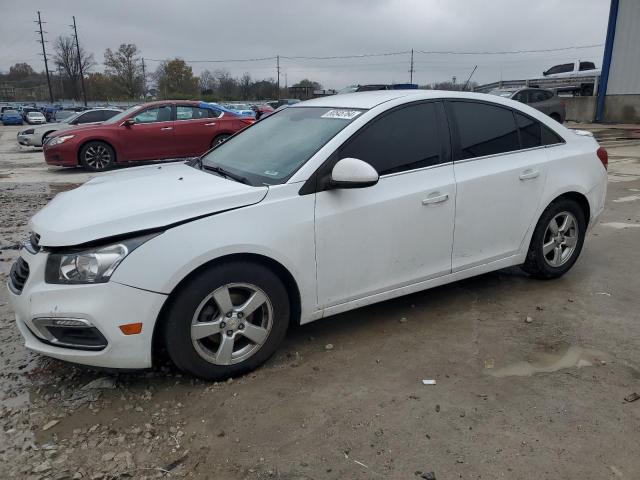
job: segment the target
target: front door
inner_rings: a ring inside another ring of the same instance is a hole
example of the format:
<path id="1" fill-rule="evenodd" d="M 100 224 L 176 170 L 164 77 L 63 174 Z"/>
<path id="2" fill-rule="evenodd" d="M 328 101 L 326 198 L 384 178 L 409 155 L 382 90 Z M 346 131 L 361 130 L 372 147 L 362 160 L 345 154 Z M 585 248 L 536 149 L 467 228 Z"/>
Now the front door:
<path id="1" fill-rule="evenodd" d="M 442 103 L 428 102 L 404 106 L 386 113 L 349 139 L 336 153 L 334 160 L 351 157 L 363 160 L 373 165 L 381 176 L 376 186 L 358 189 L 335 189 L 316 193 L 315 225 L 318 297 L 320 308 L 324 308 L 450 273 L 455 201 L 455 185 L 452 166 L 449 160 L 448 139 L 445 146 L 441 140 L 445 138 L 442 122 Z"/>
<path id="2" fill-rule="evenodd" d="M 147 108 L 130 117 L 135 123 L 129 126 L 123 125 L 119 127 L 119 142 L 120 146 L 118 153 L 123 161 L 159 160 L 175 158 L 174 123 L 172 119 L 172 105 L 161 105 Z"/>

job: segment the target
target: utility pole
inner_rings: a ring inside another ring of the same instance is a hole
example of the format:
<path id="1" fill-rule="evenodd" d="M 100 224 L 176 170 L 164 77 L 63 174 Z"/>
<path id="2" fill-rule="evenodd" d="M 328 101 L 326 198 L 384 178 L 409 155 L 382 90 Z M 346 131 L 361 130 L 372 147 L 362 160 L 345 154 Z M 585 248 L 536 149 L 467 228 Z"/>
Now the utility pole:
<path id="1" fill-rule="evenodd" d="M 84 81 L 84 77 L 81 57 L 78 38 L 77 31 L 75 16 L 73 16 L 73 26 L 74 34 L 76 45 L 79 69 L 80 73 L 81 85 L 84 103 L 85 106 L 87 106 L 87 99 L 85 86 Z"/>
<path id="2" fill-rule="evenodd" d="M 39 27 L 40 42 L 42 46 L 42 53 L 44 61 L 47 81 L 49 94 L 50 104 L 54 104 L 50 75 L 48 67 L 48 60 L 45 47 L 45 43 L 43 35 L 42 24 L 41 18 L 40 11 L 38 11 L 38 20 L 34 23 L 38 23 Z"/>
<path id="3" fill-rule="evenodd" d="M 277 56 L 277 100 L 281 99 L 280 98 L 280 58 L 278 54 Z"/>
<path id="4" fill-rule="evenodd" d="M 463 91 L 466 91 L 468 85 L 471 79 L 471 78 L 475 72 L 477 68 L 477 65 L 476 65 L 471 73 L 464 86 Z"/>
<path id="5" fill-rule="evenodd" d="M 413 83 L 414 64 L 414 51 L 415 50 L 411 49 L 411 53 L 410 70 L 409 69 L 410 75 L 410 83 Z"/>
<path id="6" fill-rule="evenodd" d="M 145 62 L 143 57 L 142 59 L 142 63 L 143 81 L 143 92 L 144 98 L 146 101 L 147 86 L 146 79 L 146 75 Z"/>

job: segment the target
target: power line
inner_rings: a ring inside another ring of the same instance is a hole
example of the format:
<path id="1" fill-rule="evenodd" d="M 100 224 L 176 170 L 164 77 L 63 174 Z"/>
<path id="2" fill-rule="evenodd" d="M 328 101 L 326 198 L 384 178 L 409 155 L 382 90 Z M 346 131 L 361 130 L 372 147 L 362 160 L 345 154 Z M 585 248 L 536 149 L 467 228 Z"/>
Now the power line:
<path id="1" fill-rule="evenodd" d="M 404 55 L 409 55 L 413 52 L 422 54 L 453 55 L 496 55 L 557 52 L 578 49 L 584 49 L 601 47 L 605 44 L 590 44 L 557 48 L 503 51 L 450 51 L 408 50 L 391 52 L 345 55 L 317 56 L 290 56 L 280 55 L 264 57 L 252 58 L 213 59 L 209 60 L 197 59 L 199 60 L 188 60 L 182 59 L 187 63 L 223 63 L 246 62 L 255 62 L 280 59 L 293 60 L 319 60 L 350 59 L 376 57 L 382 57 Z M 160 59 L 144 58 L 148 61 L 162 62 L 168 59 Z"/>

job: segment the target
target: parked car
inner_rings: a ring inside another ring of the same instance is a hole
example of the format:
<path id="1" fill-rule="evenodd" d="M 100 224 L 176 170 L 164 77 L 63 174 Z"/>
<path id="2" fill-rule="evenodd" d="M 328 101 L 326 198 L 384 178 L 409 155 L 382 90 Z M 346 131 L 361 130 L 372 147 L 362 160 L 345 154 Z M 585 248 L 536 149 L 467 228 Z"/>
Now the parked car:
<path id="1" fill-rule="evenodd" d="M 47 121 L 45 117 L 41 112 L 37 111 L 31 111 L 27 113 L 26 118 L 25 118 L 27 123 L 33 125 L 39 124 L 43 124 L 47 123 Z"/>
<path id="2" fill-rule="evenodd" d="M 290 324 L 305 323 L 352 309 L 514 265 L 521 265 L 532 277 L 548 279 L 563 276 L 577 261 L 587 233 L 603 212 L 607 181 L 607 154 L 589 133 L 569 130 L 537 110 L 509 99 L 465 92 L 398 90 L 325 97 L 290 106 L 253 125 L 193 162 L 144 167 L 101 175 L 80 187 L 60 195 L 30 220 L 33 232 L 10 271 L 9 298 L 28 349 L 63 360 L 110 368 L 146 368 L 152 366 L 152 346 L 162 346 L 178 368 L 204 379 L 219 379 L 253 370 L 275 352 Z M 159 117 L 146 109 L 168 108 L 162 103 L 141 107 L 120 117 L 118 124 L 136 116 Z M 136 146 L 148 142 L 137 136 Z"/>
<path id="3" fill-rule="evenodd" d="M 524 88 L 511 90 L 507 89 L 499 89 L 489 92 L 490 94 L 512 99 L 531 106 L 544 113 L 560 123 L 564 123 L 566 116 L 566 109 L 565 102 L 558 97 L 556 93 L 550 90 L 535 88 Z"/>
<path id="4" fill-rule="evenodd" d="M 29 113 L 33 112 L 37 113 L 41 113 L 38 108 L 32 107 L 23 107 L 20 112 L 22 116 L 24 121 L 28 123 L 28 119 L 27 117 Z"/>
<path id="5" fill-rule="evenodd" d="M 251 109 L 255 112 L 255 116 L 258 121 L 262 116 L 270 114 L 274 111 L 274 108 L 267 104 L 259 104 L 255 105 L 252 105 Z"/>
<path id="6" fill-rule="evenodd" d="M 281 100 L 271 101 L 267 102 L 267 104 L 273 108 L 275 110 L 284 105 L 293 105 L 297 103 L 302 102 L 298 99 L 279 99 Z"/>
<path id="7" fill-rule="evenodd" d="M 79 113 L 74 110 L 65 109 L 61 109 L 54 112 L 53 113 L 52 118 L 53 122 L 60 122 L 64 121 L 70 117 L 75 115 Z"/>
<path id="8" fill-rule="evenodd" d="M 600 76 L 602 70 L 597 68 L 593 62 L 576 60 L 575 62 L 556 65 L 543 72 L 544 77 L 551 78 L 575 78 Z M 594 92 L 594 82 L 586 82 L 582 83 L 578 82 L 575 85 L 562 90 L 565 91 L 574 91 L 579 92 L 581 96 L 592 96 Z"/>
<path id="9" fill-rule="evenodd" d="M 239 115 L 244 116 L 255 118 L 255 112 L 250 105 L 242 104 L 224 104 L 223 106 L 230 111 Z"/>
<path id="10" fill-rule="evenodd" d="M 29 128 L 18 133 L 17 140 L 19 144 L 27 146 L 41 147 L 51 133 L 69 130 L 78 126 L 93 125 L 99 124 L 108 119 L 122 112 L 120 109 L 95 109 L 76 113 L 58 123 L 50 123 L 34 128 Z"/>
<path id="11" fill-rule="evenodd" d="M 23 125 L 23 119 L 20 113 L 16 110 L 7 109 L 3 111 L 1 118 L 3 125 Z"/>
<path id="12" fill-rule="evenodd" d="M 79 165 L 93 171 L 105 170 L 119 163 L 175 159 L 199 156 L 211 148 L 222 142 L 235 133 L 253 123 L 255 119 L 243 117 L 216 108 L 205 102 L 185 101 L 159 101 L 133 107 L 107 120 L 100 125 L 87 126 L 68 132 L 54 132 L 44 144 L 44 154 L 46 162 L 51 165 L 74 167 Z"/>

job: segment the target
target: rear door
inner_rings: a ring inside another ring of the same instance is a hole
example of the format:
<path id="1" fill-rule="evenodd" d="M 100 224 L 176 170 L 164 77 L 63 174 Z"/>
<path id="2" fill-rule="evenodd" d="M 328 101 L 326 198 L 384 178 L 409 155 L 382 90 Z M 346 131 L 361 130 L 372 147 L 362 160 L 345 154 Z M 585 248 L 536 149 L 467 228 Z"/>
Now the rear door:
<path id="1" fill-rule="evenodd" d="M 366 125 L 342 146 L 324 168 L 328 173 L 338 159 L 352 157 L 370 163 L 380 174 L 379 183 L 369 188 L 327 190 L 316 194 L 315 226 L 318 298 L 320 307 L 324 308 L 450 273 L 455 201 L 455 184 L 450 156 L 448 131 L 444 131 L 446 122 L 441 102 L 427 102 L 398 107 Z"/>
<path id="2" fill-rule="evenodd" d="M 129 118 L 133 119 L 135 123 L 130 126 L 120 125 L 118 135 L 120 148 L 118 153 L 122 159 L 127 161 L 158 160 L 176 158 L 176 152 L 174 138 L 174 124 L 171 104 L 152 106 L 138 112 Z"/>
<path id="3" fill-rule="evenodd" d="M 454 241 L 452 259 L 452 271 L 457 271 L 511 256 L 517 253 L 538 209 L 546 179 L 547 169 L 547 155 L 543 146 L 541 124 L 535 120 L 502 106 L 482 102 L 450 100 L 446 106 L 453 129 L 454 147 L 454 169 L 457 187 Z"/>
<path id="4" fill-rule="evenodd" d="M 211 148 L 212 141 L 217 135 L 220 128 L 220 122 L 216 119 L 222 112 L 208 108 L 201 108 L 197 106 L 189 105 L 182 105 L 178 104 L 176 107 L 176 118 L 174 124 L 174 132 L 177 157 L 193 157 L 201 155 Z"/>

